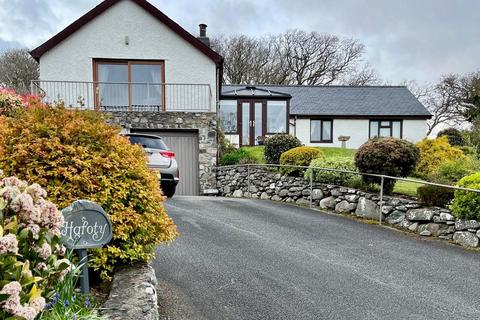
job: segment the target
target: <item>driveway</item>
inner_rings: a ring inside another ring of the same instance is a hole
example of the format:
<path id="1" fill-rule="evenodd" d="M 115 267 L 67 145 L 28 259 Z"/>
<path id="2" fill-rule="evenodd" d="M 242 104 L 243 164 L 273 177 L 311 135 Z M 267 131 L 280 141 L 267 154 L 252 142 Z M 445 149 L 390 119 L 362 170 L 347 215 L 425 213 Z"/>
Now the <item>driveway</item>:
<path id="1" fill-rule="evenodd" d="M 480 255 L 437 241 L 427 241 L 385 228 L 360 222 L 343 217 L 283 204 L 260 200 L 195 197 L 175 197 L 168 200 L 166 206 L 182 234 L 172 245 L 159 248 L 157 258 L 153 263 L 159 282 L 159 296 L 163 319 L 480 319 Z"/>

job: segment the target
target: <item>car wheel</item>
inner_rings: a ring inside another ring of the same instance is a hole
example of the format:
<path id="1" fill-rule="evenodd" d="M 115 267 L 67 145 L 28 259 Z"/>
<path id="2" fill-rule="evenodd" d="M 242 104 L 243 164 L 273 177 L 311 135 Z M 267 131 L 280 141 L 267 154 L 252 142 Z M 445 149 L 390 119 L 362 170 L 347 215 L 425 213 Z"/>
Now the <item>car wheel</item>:
<path id="1" fill-rule="evenodd" d="M 176 186 L 162 186 L 163 194 L 169 198 L 173 197 L 173 194 L 174 196 L 176 190 Z"/>

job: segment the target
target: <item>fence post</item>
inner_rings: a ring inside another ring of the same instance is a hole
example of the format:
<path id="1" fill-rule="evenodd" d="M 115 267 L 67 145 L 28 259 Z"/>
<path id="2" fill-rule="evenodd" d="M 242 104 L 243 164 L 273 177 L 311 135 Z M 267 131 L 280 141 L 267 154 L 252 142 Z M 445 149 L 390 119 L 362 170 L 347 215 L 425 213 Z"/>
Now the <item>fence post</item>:
<path id="1" fill-rule="evenodd" d="M 311 170 L 310 179 L 310 208 L 312 208 L 313 202 L 313 181 L 314 169 L 312 166 Z"/>
<path id="2" fill-rule="evenodd" d="M 380 209 L 379 216 L 379 223 L 381 226 L 382 222 L 382 218 L 383 204 L 383 199 L 384 181 L 384 177 L 382 174 L 381 178 L 380 193 L 380 204 L 379 211 Z"/>
<path id="3" fill-rule="evenodd" d="M 249 195 L 250 199 L 251 198 L 250 189 L 250 164 L 247 164 L 247 191 Z"/>

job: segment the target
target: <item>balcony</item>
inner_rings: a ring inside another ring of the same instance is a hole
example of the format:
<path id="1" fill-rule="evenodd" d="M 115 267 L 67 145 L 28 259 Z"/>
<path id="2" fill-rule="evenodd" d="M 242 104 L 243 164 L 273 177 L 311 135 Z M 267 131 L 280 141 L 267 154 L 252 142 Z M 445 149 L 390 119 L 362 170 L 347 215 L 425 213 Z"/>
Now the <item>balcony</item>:
<path id="1" fill-rule="evenodd" d="M 35 80 L 31 81 L 31 93 L 40 96 L 44 103 L 62 103 L 68 108 L 114 112 L 118 111 L 185 112 L 208 112 L 216 109 L 212 98 L 212 92 L 209 84 L 188 84 L 154 83 L 112 82 L 56 81 Z"/>

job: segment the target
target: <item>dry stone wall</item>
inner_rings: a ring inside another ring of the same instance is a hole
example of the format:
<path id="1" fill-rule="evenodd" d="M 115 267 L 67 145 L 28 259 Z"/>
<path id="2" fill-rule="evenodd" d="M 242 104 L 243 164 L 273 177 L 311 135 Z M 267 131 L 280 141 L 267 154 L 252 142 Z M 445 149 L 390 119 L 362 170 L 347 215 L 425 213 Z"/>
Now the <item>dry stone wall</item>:
<path id="1" fill-rule="evenodd" d="M 312 207 L 344 214 L 351 214 L 363 218 L 378 220 L 381 216 L 382 221 L 400 228 L 415 232 L 422 236 L 430 237 L 436 237 L 447 240 L 451 240 L 465 247 L 479 247 L 480 229 L 480 223 L 475 220 L 457 220 L 448 209 L 437 207 L 428 207 L 415 200 L 387 196 L 383 197 L 384 202 L 381 213 L 379 195 L 339 186 L 314 182 L 311 190 L 310 183 L 303 178 L 286 176 L 268 169 L 251 166 L 249 170 L 245 167 L 226 167 L 217 169 L 217 187 L 220 196 L 233 197 L 246 197 L 293 203 L 309 207 L 311 201 Z"/>

